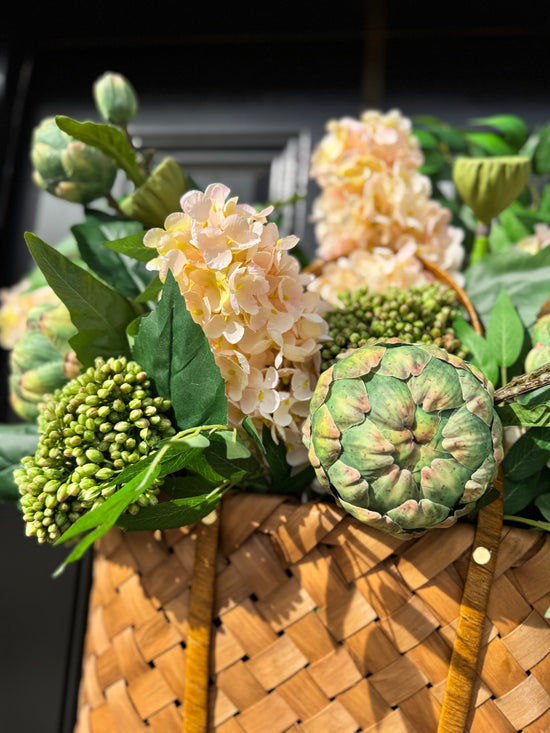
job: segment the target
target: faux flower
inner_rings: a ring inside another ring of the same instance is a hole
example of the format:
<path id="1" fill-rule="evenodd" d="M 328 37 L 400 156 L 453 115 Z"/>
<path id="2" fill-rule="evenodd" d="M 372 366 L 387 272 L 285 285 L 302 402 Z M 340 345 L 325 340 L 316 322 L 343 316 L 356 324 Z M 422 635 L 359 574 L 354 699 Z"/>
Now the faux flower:
<path id="1" fill-rule="evenodd" d="M 301 441 L 301 428 L 319 371 L 321 343 L 329 328 L 322 316 L 320 297 L 306 289 L 313 276 L 301 272 L 299 261 L 288 252 L 298 241 L 295 236 L 280 237 L 276 224 L 267 220 L 271 207 L 258 212 L 229 195 L 231 191 L 221 183 L 209 185 L 205 192 L 189 191 L 181 199 L 182 210 L 166 217 L 164 228 L 153 228 L 145 234 L 144 245 L 157 249 L 159 255 L 148 263 L 148 267 L 159 272 L 160 279 L 164 282 L 168 269 L 172 272 L 194 320 L 204 331 L 226 384 L 230 421 L 237 426 L 247 414 L 259 429 L 267 423 L 275 440 L 282 439 L 288 448 L 288 461 L 292 464 L 305 463 L 306 457 Z"/>
<path id="2" fill-rule="evenodd" d="M 535 254 L 550 244 L 550 226 L 545 223 L 539 223 L 534 226 L 534 230 L 533 234 L 526 237 L 519 241 L 516 246 L 517 249 L 533 254 Z"/>
<path id="3" fill-rule="evenodd" d="M 29 290 L 30 284 L 27 280 L 23 280 L 10 288 L 0 289 L 0 346 L 7 350 L 11 350 L 24 334 L 27 328 L 27 317 L 29 312 L 34 306 L 46 304 L 57 305 L 61 302 L 52 289 L 48 285 Z"/>
<path id="4" fill-rule="evenodd" d="M 411 132 L 411 122 L 394 109 L 386 115 L 373 111 L 364 112 L 359 122 L 346 118 L 328 123 L 327 134 L 321 141 L 312 157 L 311 174 L 321 187 L 321 193 L 314 203 L 312 215 L 318 246 L 317 255 L 328 261 L 347 256 L 356 251 L 373 252 L 381 247 L 396 255 L 405 248 L 410 257 L 411 246 L 415 246 L 418 254 L 436 263 L 454 275 L 458 275 L 464 258 L 463 231 L 450 225 L 452 214 L 431 197 L 431 182 L 419 170 L 423 157 L 417 141 Z M 359 285 L 368 285 L 366 280 Z"/>

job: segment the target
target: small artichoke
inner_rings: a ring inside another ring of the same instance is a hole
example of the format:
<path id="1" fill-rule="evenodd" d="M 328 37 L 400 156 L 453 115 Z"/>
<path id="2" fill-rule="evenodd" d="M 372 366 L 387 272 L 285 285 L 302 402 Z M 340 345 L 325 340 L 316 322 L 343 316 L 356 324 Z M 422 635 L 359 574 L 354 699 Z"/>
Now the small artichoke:
<path id="1" fill-rule="evenodd" d="M 33 180 L 39 187 L 60 198 L 76 203 L 87 204 L 96 199 L 109 194 L 115 180 L 117 169 L 113 162 L 98 149 L 73 138 L 58 127 L 54 117 L 47 117 L 33 131 L 31 151 L 31 159 L 33 166 Z"/>
<path id="2" fill-rule="evenodd" d="M 321 374 L 310 404 L 310 412 L 304 426 L 304 442 L 321 486 L 334 495 L 341 506 L 360 521 L 401 537 L 416 536 L 433 527 L 449 527 L 460 517 L 471 512 L 493 483 L 502 457 L 502 425 L 494 410 L 492 386 L 477 368 L 433 345 L 408 344 L 398 339 L 389 339 L 364 346 L 352 351 Z"/>
<path id="3" fill-rule="evenodd" d="M 110 481 L 118 472 L 155 450 L 159 442 L 176 433 L 167 414 L 171 407 L 171 402 L 153 394 L 150 380 L 137 363 L 123 358 L 96 359 L 94 365 L 53 393 L 41 407 L 38 419 L 39 440 L 35 456 L 25 456 L 21 461 L 23 467 L 14 471 L 14 478 L 21 495 L 21 506 L 28 536 L 36 536 L 39 542 L 54 542 L 84 513 L 100 504 L 115 491 L 116 486 Z M 139 512 L 139 507 L 157 503 L 158 482 L 147 489 L 127 510 L 131 513 Z"/>
<path id="4" fill-rule="evenodd" d="M 76 332 L 67 309 L 61 302 L 57 305 L 46 303 L 33 307 L 29 312 L 26 324 L 26 330 L 13 347 L 9 357 L 9 382 L 10 404 L 17 415 L 30 423 L 36 419 L 39 412 L 39 404 L 47 393 L 51 393 L 65 384 L 68 380 L 76 375 L 77 366 L 72 361 L 72 350 L 68 341 Z"/>

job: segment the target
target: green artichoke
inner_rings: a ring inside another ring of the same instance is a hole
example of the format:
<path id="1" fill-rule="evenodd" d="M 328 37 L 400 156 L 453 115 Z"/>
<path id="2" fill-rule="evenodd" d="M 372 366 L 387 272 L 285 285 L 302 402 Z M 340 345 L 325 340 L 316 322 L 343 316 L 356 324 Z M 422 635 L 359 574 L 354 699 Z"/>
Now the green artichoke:
<path id="1" fill-rule="evenodd" d="M 10 368 L 9 381 L 10 404 L 17 415 L 30 423 L 36 419 L 39 412 L 39 404 L 43 399 L 45 394 L 50 393 L 61 387 L 78 372 L 78 364 L 71 358 L 73 353 L 68 340 L 77 332 L 66 307 L 61 302 L 59 305 L 43 304 L 34 307 L 29 311 L 26 330 L 10 352 L 9 363 Z"/>
<path id="2" fill-rule="evenodd" d="M 117 171 L 115 164 L 98 149 L 73 138 L 58 127 L 54 117 L 47 117 L 33 131 L 31 151 L 31 159 L 33 166 L 33 180 L 39 187 L 60 198 L 73 202 L 87 204 L 96 199 L 109 194 L 114 183 Z"/>
<path id="3" fill-rule="evenodd" d="M 176 433 L 167 414 L 171 408 L 171 402 L 153 394 L 151 382 L 139 365 L 123 358 L 96 359 L 94 365 L 51 395 L 41 407 L 38 419 L 39 442 L 34 456 L 26 456 L 21 461 L 23 467 L 14 471 L 14 478 L 21 494 L 21 506 L 28 536 L 36 536 L 39 542 L 54 542 L 84 513 L 100 504 L 117 489 L 110 480 L 123 469 L 155 450 L 160 441 Z M 158 481 L 138 497 L 126 510 L 135 514 L 139 507 L 157 503 Z"/>
<path id="4" fill-rule="evenodd" d="M 502 425 L 494 410 L 492 386 L 477 368 L 433 345 L 408 344 L 398 339 L 387 339 L 353 350 L 321 374 L 310 404 L 310 412 L 304 426 L 303 437 L 319 482 L 352 515 L 363 522 L 400 537 L 416 536 L 433 527 L 448 527 L 473 510 L 494 481 L 502 456 Z"/>

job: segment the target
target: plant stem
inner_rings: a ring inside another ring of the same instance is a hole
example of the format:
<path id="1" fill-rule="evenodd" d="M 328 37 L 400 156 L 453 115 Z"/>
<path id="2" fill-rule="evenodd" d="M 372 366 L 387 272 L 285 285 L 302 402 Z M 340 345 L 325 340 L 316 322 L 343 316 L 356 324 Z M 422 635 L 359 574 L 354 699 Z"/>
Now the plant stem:
<path id="1" fill-rule="evenodd" d="M 504 403 L 504 404 L 515 401 L 518 396 L 535 390 L 544 386 L 550 385 L 550 364 L 546 364 L 530 372 L 515 377 L 506 385 L 503 380 L 503 386 L 495 391 L 494 396 L 494 404 Z"/>
<path id="2" fill-rule="evenodd" d="M 535 528 L 539 530 L 546 531 L 550 531 L 550 522 L 539 521 L 519 516 L 513 515 L 504 515 L 503 518 L 506 521 L 511 521 L 526 524 Z"/>

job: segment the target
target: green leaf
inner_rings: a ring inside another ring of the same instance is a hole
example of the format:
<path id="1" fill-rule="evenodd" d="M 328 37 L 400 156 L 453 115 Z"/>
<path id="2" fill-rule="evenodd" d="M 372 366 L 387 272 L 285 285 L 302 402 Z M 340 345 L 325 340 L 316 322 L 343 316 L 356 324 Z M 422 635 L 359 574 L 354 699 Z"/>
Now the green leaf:
<path id="1" fill-rule="evenodd" d="M 88 121 L 82 123 L 65 116 L 57 115 L 55 119 L 59 128 L 68 134 L 86 144 L 98 148 L 103 153 L 114 161 L 119 168 L 123 170 L 136 187 L 141 185 L 146 178 L 137 163 L 135 151 L 130 144 L 125 134 L 113 125 L 101 124 Z"/>
<path id="2" fill-rule="evenodd" d="M 522 479 L 514 481 L 505 476 L 504 485 L 504 514 L 517 514 L 530 505 L 540 492 L 539 484 L 541 471 L 540 469 Z"/>
<path id="3" fill-rule="evenodd" d="M 533 155 L 533 169 L 536 174 L 543 175 L 550 173 L 550 123 L 536 132 L 538 140 Z"/>
<path id="4" fill-rule="evenodd" d="M 429 132 L 425 130 L 419 129 L 414 129 L 413 132 L 414 135 L 418 140 L 420 144 L 423 149 L 434 149 L 438 148 L 438 140 L 436 136 Z"/>
<path id="5" fill-rule="evenodd" d="M 169 270 L 160 302 L 154 311 L 142 319 L 133 347 L 133 357 L 153 379 L 158 393 L 171 401 L 177 424 L 181 430 L 205 424 L 225 424 L 227 420 L 227 399 L 225 395 L 225 384 L 210 348 L 208 340 L 199 325 L 194 322 L 186 307 L 184 299 L 175 280 Z"/>
<path id="6" fill-rule="evenodd" d="M 245 431 L 251 438 L 255 444 L 260 450 L 262 454 L 266 455 L 266 450 L 256 429 L 254 425 L 250 416 L 246 415 L 242 422 L 242 426 Z"/>
<path id="7" fill-rule="evenodd" d="M 479 147 L 484 151 L 495 156 L 502 156 L 513 155 L 515 152 L 514 148 L 508 144 L 497 134 L 489 132 L 468 132 L 464 135 L 467 142 Z"/>
<path id="8" fill-rule="evenodd" d="M 535 504 L 540 511 L 543 516 L 546 520 L 550 521 L 550 492 L 548 492 L 538 496 L 535 500 Z"/>
<path id="9" fill-rule="evenodd" d="M 516 243 L 516 240 L 510 238 L 504 226 L 500 222 L 498 218 L 496 218 L 492 221 L 489 236 L 490 251 L 496 253 L 500 253 L 509 249 L 512 245 Z"/>
<path id="10" fill-rule="evenodd" d="M 505 477 L 511 481 L 522 481 L 542 469 L 550 458 L 550 428 L 544 427 L 535 427 L 530 429 L 513 444 L 504 458 L 502 465 Z"/>
<path id="11" fill-rule="evenodd" d="M 0 501 L 17 502 L 21 497 L 13 476 L 13 470 L 21 467 L 21 459 L 28 455 L 34 455 L 38 441 L 38 432 L 36 423 L 23 423 L 19 424 L 0 424 Z"/>
<path id="12" fill-rule="evenodd" d="M 545 427 L 550 427 L 550 406 L 546 404 L 537 405 L 532 407 L 526 407 L 516 402 L 506 405 L 501 405 L 497 406 L 497 411 L 504 426 Z"/>
<path id="13" fill-rule="evenodd" d="M 122 238 L 111 241 L 105 242 L 105 246 L 119 253 L 143 262 L 147 262 L 158 254 L 154 248 L 146 247 L 143 243 L 144 233 L 140 224 L 141 231 Z"/>
<path id="14" fill-rule="evenodd" d="M 520 219 L 512 207 L 509 207 L 499 214 L 498 220 L 503 227 L 510 241 L 515 244 L 532 233 L 530 230 Z"/>
<path id="15" fill-rule="evenodd" d="M 87 215 L 84 223 L 71 227 L 77 241 L 83 259 L 93 272 L 120 293 L 129 298 L 136 299 L 155 275 L 147 270 L 141 262 L 130 258 L 106 246 L 108 240 L 113 238 L 118 239 L 122 229 L 135 230 L 142 230 L 141 225 L 136 222 L 122 221 L 101 212 L 97 212 Z"/>
<path id="16" fill-rule="evenodd" d="M 67 307 L 78 333 L 69 340 L 84 368 L 92 365 L 96 356 L 109 357 L 130 356 L 130 351 L 126 331 L 127 326 L 136 317 L 136 312 L 128 300 L 112 288 L 99 280 L 31 233 L 26 233 L 25 238 L 31 255 L 44 274 L 48 283 Z"/>
<path id="17" fill-rule="evenodd" d="M 291 471 L 291 468 L 286 459 L 286 448 L 283 442 L 275 443 L 268 427 L 264 424 L 262 430 L 262 442 L 265 448 L 266 456 L 270 470 L 273 482 L 274 491 L 278 491 L 278 487 L 283 487 L 287 481 Z"/>
<path id="18" fill-rule="evenodd" d="M 506 291 L 502 290 L 499 295 L 489 318 L 486 331 L 486 339 L 489 345 L 494 351 L 497 362 L 500 366 L 508 367 L 515 363 L 521 352 L 525 335 L 525 329 L 517 312 Z"/>
<path id="19" fill-rule="evenodd" d="M 168 496 L 171 500 L 198 496 L 211 493 L 218 485 L 218 483 L 210 481 L 201 476 L 193 474 L 185 474 L 187 475 L 167 476 L 163 482 L 162 487 L 162 492 Z"/>
<path id="20" fill-rule="evenodd" d="M 522 395 L 518 395 L 517 399 L 520 404 L 529 407 L 533 407 L 545 405 L 550 409 L 550 385 L 547 385 L 534 390 L 531 392 L 526 393 Z"/>
<path id="21" fill-rule="evenodd" d="M 211 496 L 198 496 L 175 500 L 148 507 L 143 507 L 137 515 L 124 514 L 118 519 L 117 525 L 131 531 L 157 529 L 162 530 L 171 529 L 195 523 L 210 514 L 217 506 L 220 500 L 220 496 L 216 494 Z"/>
<path id="22" fill-rule="evenodd" d="M 486 322 L 501 290 L 505 290 L 518 312 L 523 323 L 528 327 L 534 323 L 540 309 L 548 297 L 548 284 L 550 280 L 550 246 L 533 255 L 512 248 L 508 251 L 488 254 L 481 260 L 467 268 L 465 272 L 465 289 L 482 321 Z"/>
<path id="23" fill-rule="evenodd" d="M 453 326 L 457 336 L 472 355 L 467 358 L 482 371 L 489 381 L 496 385 L 499 375 L 499 370 L 495 354 L 486 339 L 475 331 L 469 323 L 459 314 L 454 317 Z"/>
<path id="24" fill-rule="evenodd" d="M 501 134 L 505 142 L 512 146 L 517 152 L 527 140 L 529 135 L 529 131 L 526 125 L 521 118 L 513 115 L 495 115 L 493 116 L 474 118 L 468 122 L 473 125 L 482 125 L 494 128 Z"/>
<path id="25" fill-rule="evenodd" d="M 136 299 L 137 302 L 157 301 L 159 295 L 162 290 L 163 285 L 157 274 L 148 284 L 140 295 Z"/>

